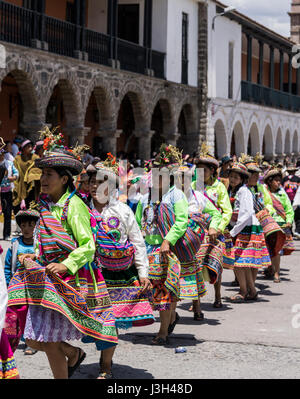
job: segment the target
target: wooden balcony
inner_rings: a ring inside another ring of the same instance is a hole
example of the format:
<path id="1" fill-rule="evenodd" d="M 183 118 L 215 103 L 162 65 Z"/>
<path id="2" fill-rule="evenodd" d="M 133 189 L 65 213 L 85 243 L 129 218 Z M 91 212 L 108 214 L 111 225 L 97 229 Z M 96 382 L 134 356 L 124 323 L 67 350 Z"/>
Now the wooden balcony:
<path id="1" fill-rule="evenodd" d="M 293 112 L 300 112 L 300 96 L 295 95 L 282 91 L 274 89 L 264 86 L 256 84 L 246 81 L 241 81 L 241 100 L 265 106 L 272 107 Z"/>
<path id="2" fill-rule="evenodd" d="M 116 60 L 119 61 L 121 69 L 145 75 L 146 71 L 153 69 L 155 77 L 165 79 L 165 54 L 148 48 L 107 35 L 87 29 L 84 27 L 61 20 L 2 1 L 0 1 L 0 41 L 9 42 L 27 47 L 38 48 L 57 54 L 70 57 L 77 58 L 80 51 L 88 54 L 88 60 L 95 63 L 108 66 L 111 58 L 111 49 L 116 47 Z M 37 43 L 41 44 L 40 48 Z"/>

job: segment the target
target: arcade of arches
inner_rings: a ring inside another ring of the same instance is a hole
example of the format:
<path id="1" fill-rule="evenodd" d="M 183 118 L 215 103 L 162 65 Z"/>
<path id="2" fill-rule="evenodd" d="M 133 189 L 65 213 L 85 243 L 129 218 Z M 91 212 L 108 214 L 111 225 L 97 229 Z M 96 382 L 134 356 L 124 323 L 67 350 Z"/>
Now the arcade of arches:
<path id="1" fill-rule="evenodd" d="M 19 133 L 36 141 L 39 137 L 39 131 L 46 124 L 50 127 L 60 126 L 68 145 L 73 145 L 77 142 L 89 144 L 94 155 L 102 156 L 107 152 L 133 154 L 144 159 L 149 158 L 153 152 L 157 151 L 162 142 L 181 146 L 187 152 L 200 146 L 200 136 L 198 132 L 197 88 L 177 84 L 158 79 L 82 62 L 78 60 L 55 56 L 45 53 L 40 56 L 39 50 L 30 50 L 31 55 L 20 48 L 19 52 L 7 45 L 7 68 L 0 70 L 0 104 L 0 135 L 5 140 L 12 140 Z"/>

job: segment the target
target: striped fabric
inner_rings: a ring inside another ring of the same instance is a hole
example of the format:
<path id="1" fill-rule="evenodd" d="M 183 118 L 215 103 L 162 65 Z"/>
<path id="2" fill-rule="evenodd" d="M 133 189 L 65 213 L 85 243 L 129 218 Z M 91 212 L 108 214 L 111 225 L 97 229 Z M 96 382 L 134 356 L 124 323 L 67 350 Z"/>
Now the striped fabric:
<path id="1" fill-rule="evenodd" d="M 195 255 L 199 250 L 204 238 L 204 227 L 206 223 L 205 219 L 199 214 L 194 214 L 189 220 L 188 226 L 186 231 L 184 235 L 177 241 L 175 245 L 172 249 L 178 258 L 180 262 L 188 262 L 195 261 Z M 162 236 L 165 237 L 175 222 L 175 214 L 167 205 L 162 203 L 158 209 L 158 228 Z"/>

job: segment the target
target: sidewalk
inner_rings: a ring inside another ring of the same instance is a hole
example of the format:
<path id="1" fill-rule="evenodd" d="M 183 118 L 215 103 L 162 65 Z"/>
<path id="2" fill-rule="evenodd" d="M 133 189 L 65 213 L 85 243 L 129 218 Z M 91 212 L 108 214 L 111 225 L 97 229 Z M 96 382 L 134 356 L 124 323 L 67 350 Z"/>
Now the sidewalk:
<path id="1" fill-rule="evenodd" d="M 202 307 L 205 317 L 203 322 L 193 322 L 193 314 L 188 312 L 189 302 L 185 300 L 177 306 L 180 320 L 173 333 L 168 347 L 155 347 L 150 345 L 150 341 L 160 326 L 157 312 L 157 322 L 151 326 L 120 331 L 119 344 L 115 352 L 113 372 L 116 378 L 140 379 L 159 378 L 199 379 L 218 378 L 272 378 L 276 379 L 287 378 L 300 378 L 300 328 L 294 328 L 300 323 L 300 266 L 299 261 L 300 241 L 296 241 L 297 249 L 293 255 L 282 259 L 282 282 L 276 285 L 270 280 L 265 280 L 260 272 L 256 283 L 259 293 L 259 301 L 240 304 L 231 304 L 225 300 L 239 289 L 230 286 L 234 274 L 226 269 L 223 274 L 222 294 L 224 307 L 220 309 L 213 309 L 214 290 L 212 286 L 208 286 L 208 293 L 202 300 Z M 53 378 L 45 354 L 39 353 L 33 356 L 24 356 L 21 344 L 15 354 L 21 378 L 30 379 Z M 75 341 L 74 344 L 83 348 L 87 353 L 87 357 L 73 378 L 97 378 L 99 354 L 93 344 L 84 344 Z M 183 346 L 187 348 L 187 353 L 175 354 L 176 346 Z M 10 243 L 1 241 L 4 251 Z M 299 303 L 297 313 L 292 313 L 293 307 Z"/>

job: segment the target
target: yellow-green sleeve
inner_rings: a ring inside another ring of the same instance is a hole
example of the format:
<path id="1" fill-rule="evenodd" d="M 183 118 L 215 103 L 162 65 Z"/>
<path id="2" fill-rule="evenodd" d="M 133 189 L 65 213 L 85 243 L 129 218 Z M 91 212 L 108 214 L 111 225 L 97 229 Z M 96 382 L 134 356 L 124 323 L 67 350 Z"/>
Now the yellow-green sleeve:
<path id="1" fill-rule="evenodd" d="M 176 202 L 175 201 L 174 208 L 175 218 L 175 222 L 171 228 L 168 233 L 164 238 L 166 240 L 172 245 L 174 246 L 179 238 L 180 238 L 185 234 L 188 224 L 188 202 L 186 198 L 187 197 L 185 197 L 180 200 Z"/>
<path id="2" fill-rule="evenodd" d="M 267 189 L 264 185 L 263 186 L 262 184 L 258 186 L 260 187 L 263 194 L 264 200 L 264 204 L 267 209 L 272 217 L 273 216 L 276 214 L 276 211 L 273 206 L 273 202 L 271 197 Z"/>
<path id="3" fill-rule="evenodd" d="M 209 214 L 211 217 L 209 228 L 214 228 L 212 229 L 218 230 L 220 224 L 222 220 L 222 216 L 221 212 L 217 209 L 211 201 L 207 200 L 206 204 L 202 212 L 205 214 Z"/>
<path id="4" fill-rule="evenodd" d="M 219 182 L 217 189 L 218 191 L 218 199 L 217 206 L 222 209 L 222 218 L 221 222 L 218 227 L 219 231 L 220 230 L 222 234 L 230 222 L 232 215 L 232 209 L 229 196 L 227 191 L 226 188 L 223 183 Z"/>

